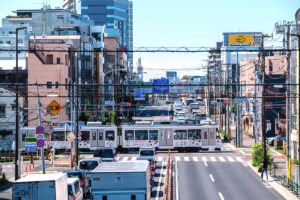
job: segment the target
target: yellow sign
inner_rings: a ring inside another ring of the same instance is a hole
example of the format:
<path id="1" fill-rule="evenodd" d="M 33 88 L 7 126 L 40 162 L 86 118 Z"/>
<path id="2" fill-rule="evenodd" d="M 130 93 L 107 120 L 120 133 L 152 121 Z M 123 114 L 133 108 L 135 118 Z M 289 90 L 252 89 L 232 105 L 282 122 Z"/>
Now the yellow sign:
<path id="1" fill-rule="evenodd" d="M 288 166 L 288 179 L 290 180 L 292 177 L 292 159 L 289 159 Z"/>
<path id="2" fill-rule="evenodd" d="M 46 107 L 48 114 L 49 112 L 52 116 L 57 115 L 57 113 L 61 111 L 62 109 L 61 105 L 56 101 L 54 100 Z"/>
<path id="3" fill-rule="evenodd" d="M 228 35 L 228 46 L 253 46 L 253 35 Z"/>

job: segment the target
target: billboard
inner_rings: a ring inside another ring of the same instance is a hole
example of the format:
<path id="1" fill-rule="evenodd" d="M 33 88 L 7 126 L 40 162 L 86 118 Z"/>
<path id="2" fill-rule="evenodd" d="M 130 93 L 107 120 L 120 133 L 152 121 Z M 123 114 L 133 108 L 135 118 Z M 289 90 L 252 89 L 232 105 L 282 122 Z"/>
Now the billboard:
<path id="1" fill-rule="evenodd" d="M 255 32 L 251 32 L 247 33 L 245 32 L 243 33 L 224 33 L 224 46 L 239 47 L 257 47 L 261 45 L 262 37 L 262 33 Z"/>
<path id="2" fill-rule="evenodd" d="M 153 85 L 152 92 L 155 93 L 169 93 L 169 80 L 167 79 L 153 79 L 153 83 L 152 81 Z"/>
<path id="3" fill-rule="evenodd" d="M 142 101 L 145 100 L 145 91 L 144 90 L 140 88 L 141 89 L 134 89 L 134 100 L 138 100 Z"/>

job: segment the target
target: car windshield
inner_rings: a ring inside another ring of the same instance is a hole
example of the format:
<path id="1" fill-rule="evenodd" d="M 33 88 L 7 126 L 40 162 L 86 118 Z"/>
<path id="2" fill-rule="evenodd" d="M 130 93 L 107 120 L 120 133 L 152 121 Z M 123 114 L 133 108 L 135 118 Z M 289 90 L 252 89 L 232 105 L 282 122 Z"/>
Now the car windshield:
<path id="1" fill-rule="evenodd" d="M 79 165 L 79 168 L 83 170 L 91 170 L 95 169 L 98 165 L 98 162 L 96 161 L 81 161 Z"/>
<path id="2" fill-rule="evenodd" d="M 140 152 L 140 156 L 153 156 L 154 155 L 154 151 L 152 150 L 141 150 Z"/>

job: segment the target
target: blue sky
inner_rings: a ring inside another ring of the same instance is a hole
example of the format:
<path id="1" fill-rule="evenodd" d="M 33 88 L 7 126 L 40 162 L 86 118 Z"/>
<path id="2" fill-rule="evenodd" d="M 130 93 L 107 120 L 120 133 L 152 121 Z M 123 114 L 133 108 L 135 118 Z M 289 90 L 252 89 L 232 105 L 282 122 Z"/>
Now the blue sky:
<path id="1" fill-rule="evenodd" d="M 289 21 L 294 20 L 295 13 L 300 7 L 300 0 L 134 0 L 134 19 L 133 23 L 134 33 L 134 47 L 178 47 L 182 46 L 191 47 L 214 47 L 217 41 L 222 41 L 222 32 L 240 32 L 249 31 L 262 32 L 268 34 L 273 33 L 275 22 Z M 134 53 L 135 64 L 138 57 L 142 56 L 142 62 L 147 73 L 145 78 L 165 76 L 165 71 L 157 69 L 178 69 L 180 76 L 187 74 L 198 74 L 201 72 L 192 70 L 190 68 L 198 68 L 205 64 L 202 60 L 206 58 L 207 53 L 191 53 L 187 54 L 181 53 L 174 53 L 170 54 L 164 53 Z M 0 8 L 1 18 L 9 14 L 11 10 L 31 8 L 41 8 L 43 0 L 0 0 L 2 4 Z M 48 0 L 53 7 L 60 6 L 63 0 Z M 188 70 L 183 69 L 188 68 Z"/>

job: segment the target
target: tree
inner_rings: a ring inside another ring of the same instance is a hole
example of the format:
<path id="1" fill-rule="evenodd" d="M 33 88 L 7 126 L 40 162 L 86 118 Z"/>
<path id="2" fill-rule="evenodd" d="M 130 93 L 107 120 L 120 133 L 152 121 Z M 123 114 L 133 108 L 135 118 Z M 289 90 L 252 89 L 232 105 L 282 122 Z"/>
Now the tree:
<path id="1" fill-rule="evenodd" d="M 263 150 L 263 143 L 256 143 L 258 144 L 253 144 L 252 149 L 252 165 L 258 167 L 260 166 L 264 159 Z M 267 162 L 269 163 L 270 161 L 269 148 L 267 148 Z"/>

